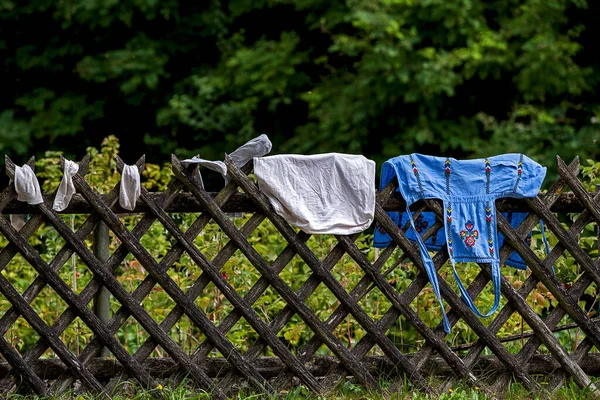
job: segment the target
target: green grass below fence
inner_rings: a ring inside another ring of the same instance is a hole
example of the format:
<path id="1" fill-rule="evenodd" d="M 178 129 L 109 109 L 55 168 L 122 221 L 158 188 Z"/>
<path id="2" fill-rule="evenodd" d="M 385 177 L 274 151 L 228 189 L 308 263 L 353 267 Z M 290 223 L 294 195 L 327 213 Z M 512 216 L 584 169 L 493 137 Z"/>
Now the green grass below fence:
<path id="1" fill-rule="evenodd" d="M 230 399 L 237 400 L 297 400 L 301 399 L 324 400 L 350 399 L 361 400 L 428 400 L 433 398 L 423 393 L 416 391 L 409 385 L 396 392 L 378 393 L 368 392 L 361 386 L 346 380 L 336 391 L 325 396 L 313 394 L 304 386 L 298 386 L 290 390 L 274 395 L 261 393 L 241 392 Z M 196 400 L 211 399 L 210 394 L 199 391 L 184 383 L 176 387 L 160 386 L 154 390 L 168 400 Z M 133 382 L 123 382 L 110 394 L 113 400 L 148 400 L 157 398 L 152 391 L 142 389 Z M 480 388 L 470 387 L 459 383 L 446 392 L 439 395 L 438 400 L 462 399 L 471 400 L 484 400 L 494 398 L 482 392 Z M 576 400 L 589 398 L 593 395 L 590 390 L 580 388 L 572 381 L 567 381 L 563 386 L 548 396 L 549 400 Z M 97 396 L 90 394 L 78 394 L 72 390 L 59 395 L 46 397 L 16 394 L 8 396 L 6 400 L 95 400 Z M 519 383 L 511 382 L 503 398 L 515 400 L 535 400 L 545 398 L 538 393 L 531 393 Z M 385 381 L 382 386 L 386 386 Z"/>

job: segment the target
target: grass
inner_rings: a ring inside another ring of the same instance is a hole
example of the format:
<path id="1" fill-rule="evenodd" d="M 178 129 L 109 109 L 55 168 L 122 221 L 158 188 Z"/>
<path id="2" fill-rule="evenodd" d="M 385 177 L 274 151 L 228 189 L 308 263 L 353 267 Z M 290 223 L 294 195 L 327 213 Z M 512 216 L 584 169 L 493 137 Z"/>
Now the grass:
<path id="1" fill-rule="evenodd" d="M 363 387 L 346 380 L 335 392 L 326 396 L 313 394 L 304 386 L 298 386 L 290 390 L 277 395 L 242 391 L 231 398 L 235 400 L 249 400 L 253 399 L 262 400 L 285 400 L 308 399 L 321 400 L 329 399 L 380 400 L 387 399 L 382 393 L 374 393 L 368 391 Z M 196 400 L 211 399 L 210 395 L 205 392 L 199 392 L 184 382 L 177 387 L 161 386 L 151 391 L 142 388 L 131 382 L 123 382 L 110 396 L 116 400 L 143 400 L 156 398 L 152 392 L 157 391 L 169 400 Z M 477 388 L 470 387 L 458 382 L 454 387 L 447 392 L 440 394 L 439 400 L 461 399 L 476 400 L 482 400 L 491 398 Z M 569 381 L 551 395 L 549 399 L 563 400 L 592 398 L 592 392 L 588 389 L 579 388 L 573 381 Z M 539 393 L 531 393 L 520 384 L 512 382 L 504 398 L 519 400 L 529 400 L 542 399 Z M 414 389 L 406 384 L 401 391 L 391 394 L 388 400 L 426 400 L 432 398 Z M 48 400 L 93 400 L 98 397 L 90 393 L 78 394 L 71 390 L 60 395 L 47 397 Z M 47 399 L 38 396 L 13 394 L 6 400 L 18 400 Z"/>

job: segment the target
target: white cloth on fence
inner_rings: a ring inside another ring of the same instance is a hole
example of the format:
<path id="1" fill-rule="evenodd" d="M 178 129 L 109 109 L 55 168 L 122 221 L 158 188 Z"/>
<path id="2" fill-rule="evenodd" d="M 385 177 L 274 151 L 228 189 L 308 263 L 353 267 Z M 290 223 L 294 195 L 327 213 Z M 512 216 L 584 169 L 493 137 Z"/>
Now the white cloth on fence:
<path id="1" fill-rule="evenodd" d="M 369 227 L 373 220 L 375 207 L 375 162 L 360 155 L 352 155 L 336 153 L 315 155 L 278 155 L 254 159 L 254 173 L 258 180 L 259 189 L 267 196 L 276 212 L 288 222 L 311 234 L 337 234 L 346 235 L 360 232 Z"/>
<path id="2" fill-rule="evenodd" d="M 132 211 L 135 209 L 136 203 L 141 193 L 141 184 L 139 171 L 137 166 L 124 165 L 120 183 L 119 204 L 124 209 Z"/>
<path id="3" fill-rule="evenodd" d="M 227 168 L 224 162 L 220 161 L 212 161 L 200 158 L 199 156 L 195 156 L 190 159 L 182 160 L 181 163 L 182 165 L 186 166 L 190 164 L 199 164 L 207 168 L 220 173 L 225 180 L 227 173 Z M 198 171 L 198 174 L 201 187 L 204 188 L 203 180 L 200 171 Z"/>
<path id="4" fill-rule="evenodd" d="M 267 135 L 262 134 L 259 136 L 252 139 L 232 152 L 229 156 L 237 167 L 241 167 L 254 158 L 263 156 L 271 151 L 272 145 Z M 198 155 L 188 159 L 182 160 L 181 164 L 185 166 L 192 164 L 199 164 L 207 168 L 220 173 L 223 177 L 226 184 L 228 181 L 227 172 L 227 168 L 224 162 L 220 161 L 214 161 L 203 159 Z M 202 176 L 199 171 L 199 178 L 202 189 L 204 186 Z"/>
<path id="5" fill-rule="evenodd" d="M 234 151 L 229 156 L 237 167 L 242 167 L 249 161 L 256 157 L 261 157 L 269 153 L 272 148 L 272 144 L 267 135 L 262 133 L 261 135 L 249 141 Z"/>
<path id="6" fill-rule="evenodd" d="M 25 218 L 26 214 L 10 214 L 9 217 L 10 222 L 12 226 L 15 230 L 20 231 L 22 228 L 26 223 Z"/>
<path id="7" fill-rule="evenodd" d="M 26 164 L 23 167 L 15 166 L 15 179 L 14 177 L 15 190 L 17 194 L 17 199 L 20 201 L 24 201 L 31 205 L 39 204 L 44 202 L 38 180 L 30 166 Z"/>
<path id="8" fill-rule="evenodd" d="M 53 204 L 53 209 L 60 212 L 67 208 L 72 198 L 76 191 L 75 187 L 73 183 L 73 176 L 77 173 L 79 169 L 79 165 L 72 161 L 68 160 L 64 160 L 64 164 L 63 177 L 57 191 Z"/>

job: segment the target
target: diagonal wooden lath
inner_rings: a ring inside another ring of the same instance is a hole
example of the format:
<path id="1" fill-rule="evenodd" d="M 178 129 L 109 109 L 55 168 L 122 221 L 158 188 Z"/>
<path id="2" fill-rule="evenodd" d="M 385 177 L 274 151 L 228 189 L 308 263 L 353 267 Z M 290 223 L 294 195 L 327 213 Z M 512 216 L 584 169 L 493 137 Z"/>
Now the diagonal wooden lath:
<path id="1" fill-rule="evenodd" d="M 332 351 L 342 359 L 355 376 L 372 389 L 376 389 L 378 385 L 375 380 L 361 364 L 352 358 L 350 354 L 332 334 L 328 331 L 314 314 L 270 267 L 266 262 L 245 239 L 221 210 L 216 205 L 210 196 L 196 185 L 190 183 L 191 176 L 181 180 L 194 195 L 211 213 L 215 221 L 238 247 L 253 265 L 258 269 L 262 276 L 269 280 L 272 286 L 310 327 L 314 331 L 323 337 L 324 341 Z M 243 173 L 232 163 L 228 163 L 228 175 L 241 187 L 246 191 L 248 187 L 253 185 Z M 290 230 L 286 239 L 290 245 L 299 245 L 295 233 Z M 262 208 L 263 213 L 272 220 L 273 214 L 269 215 L 269 206 Z M 186 175 L 180 175 L 181 179 Z M 298 252 L 297 248 L 293 249 Z"/>
<path id="2" fill-rule="evenodd" d="M 176 244 L 163 258 L 159 264 L 161 270 L 168 270 L 183 254 L 184 250 L 180 245 Z M 149 275 L 136 289 L 132 294 L 133 298 L 140 302 L 148 295 L 157 282 Z M 185 312 L 178 304 L 160 324 L 161 328 L 167 333 Z M 127 307 L 121 307 L 115 314 L 108 325 L 111 332 L 115 333 L 126 320 L 130 313 Z M 145 360 L 159 343 L 151 336 L 135 354 L 134 358 L 140 362 Z M 203 214 L 193 223 L 185 234 L 190 237 L 195 237 L 210 222 L 210 216 Z M 178 191 L 183 187 L 178 181 L 172 181 L 163 197 L 159 201 L 164 208 L 168 207 Z M 151 214 L 146 214 L 133 230 L 132 234 L 139 239 L 143 233 L 147 230 L 155 219 Z M 195 284 L 186 293 L 192 301 L 198 296 L 209 281 L 201 276 Z M 107 263 L 115 268 L 128 253 L 127 247 L 123 243 Z M 81 356 L 88 360 L 101 348 L 101 344 L 95 338 L 84 350 Z M 227 185 L 215 199 L 218 204 L 224 204 L 235 191 L 235 185 Z M 118 374 L 107 386 L 108 391 L 113 390 L 117 384 L 126 377 Z M 231 252 L 231 247 L 226 246 L 228 250 L 224 249 L 221 253 L 226 257 L 221 261 L 222 265 L 230 257 L 225 255 L 225 252 Z M 254 222 L 247 226 L 250 231 L 255 223 Z M 63 386 L 67 386 L 69 381 L 64 379 Z M 192 168 L 192 173 L 195 173 L 195 168 Z"/>
<path id="3" fill-rule="evenodd" d="M 21 379 L 38 394 L 47 395 L 66 390 L 77 380 L 90 392 L 112 391 L 120 381 L 132 376 L 150 389 L 157 384 L 144 363 L 159 345 L 179 364 L 173 369 L 187 375 L 197 386 L 219 398 L 235 395 L 236 391 L 250 384 L 258 391 L 278 391 L 298 380 L 315 393 L 331 390 L 350 374 L 373 390 L 381 390 L 375 371 L 368 370 L 368 352 L 377 345 L 385 352 L 381 359 L 401 373 L 391 388 L 402 382 L 402 372 L 419 387 L 432 394 L 446 391 L 458 379 L 485 390 L 489 396 L 500 396 L 513 375 L 537 395 L 546 395 L 530 374 L 540 356 L 535 352 L 542 343 L 551 352 L 544 360 L 552 359 L 561 367 L 547 387 L 555 387 L 569 377 L 579 385 L 594 388 L 580 364 L 593 347 L 600 344 L 600 332 L 595 323 L 576 302 L 589 285 L 600 282 L 600 259 L 591 260 L 576 240 L 588 223 L 600 224 L 599 196 L 588 193 L 577 178 L 577 161 L 568 167 L 559 161 L 560 178 L 547 193 L 525 202 L 533 213 L 515 230 L 499 215 L 498 226 L 506 241 L 499 254 L 503 262 L 515 249 L 534 272 L 517 291 L 503 278 L 502 295 L 509 301 L 486 328 L 440 276 L 440 285 L 444 299 L 451 307 L 448 314 L 452 326 L 462 319 L 479 337 L 463 358 L 450 348 L 441 329 L 427 326 L 409 306 L 428 284 L 418 250 L 405 234 L 406 227 L 397 227 L 384 211 L 398 182 L 391 183 L 378 196 L 376 219 L 394 240 L 375 262 L 370 262 L 355 243 L 359 235 L 337 236 L 338 242 L 321 262 L 307 246 L 308 233 L 295 233 L 273 210 L 248 176 L 252 165 L 239 169 L 227 159 L 231 180 L 216 197 L 206 192 L 197 182 L 194 168 L 185 169 L 174 156 L 172 163 L 176 177 L 162 194 L 150 194 L 143 190 L 139 205 L 144 215 L 131 232 L 124 228 L 117 215 L 118 184 L 107 196 L 98 196 L 83 179 L 84 169 L 74 179 L 80 198 L 85 199 L 89 217 L 74 233 L 47 204 L 31 207 L 35 214 L 18 233 L 5 220 L 0 222 L 0 231 L 10 242 L 0 253 L 0 269 L 4 268 L 18 252 L 40 273 L 22 296 L 0 275 L 0 291 L 13 306 L 0 317 L 0 330 L 5 333 L 20 315 L 38 331 L 42 338 L 21 357 L 4 338 L 0 338 L 0 352 L 10 365 L 13 373 L 0 379 L 0 393 L 7 394 Z M 238 249 L 262 275 L 244 297 L 237 294 L 220 275 L 220 270 Z M 273 263 L 268 263 L 253 249 L 247 238 L 265 218 L 270 220 L 288 243 Z M 122 242 L 107 263 L 100 263 L 82 242 L 102 219 Z M 509 354 L 495 335 L 516 311 L 532 329 L 533 334 L 517 355 Z M 420 351 L 407 358 L 385 334 L 401 315 L 427 341 Z M 94 272 L 94 279 L 76 296 L 59 278 L 57 271 L 74 252 Z M 50 327 L 42 323 L 30 304 L 47 284 L 68 303 L 68 308 Z M 212 283 L 235 307 L 216 327 L 193 302 Z M 45 263 L 27 241 L 41 225 L 48 222 L 67 242 L 52 261 Z M 207 336 L 193 354 L 187 354 L 167 334 L 184 315 Z M 230 240 L 210 262 L 192 241 L 211 220 L 217 223 Z M 129 253 L 134 255 L 150 273 L 132 293 L 127 292 L 112 274 Z M 140 238 L 156 220 L 176 241 L 159 263 L 140 244 Z M 559 241 L 542 261 L 522 241 L 541 217 Z M 182 190 L 204 211 L 186 232 L 181 231 L 168 214 Z M 185 293 L 174 284 L 167 272 L 185 252 L 204 271 Z M 288 321 L 298 315 L 312 331 L 312 339 L 294 354 L 277 337 Z M 105 387 L 89 372 L 98 350 L 107 345 L 123 368 Z M 96 335 L 77 358 L 72 355 L 59 336 L 79 317 Z M 108 323 L 101 326 L 87 305 L 101 286 L 108 287 L 121 306 Z M 177 305 L 159 325 L 140 304 L 158 283 Z M 341 303 L 324 323 L 304 303 L 322 282 Z M 131 356 L 114 336 L 131 316 L 149 333 L 149 339 Z M 587 338 L 570 354 L 551 332 L 566 314 L 574 320 Z M 584 272 L 572 286 L 566 290 L 550 272 L 550 267 L 567 250 Z M 348 294 L 334 277 L 331 270 L 347 253 L 366 273 Z M 251 309 L 268 287 L 274 289 L 288 305 L 267 324 Z M 567 231 L 557 220 L 553 206 L 561 197 L 563 186 L 573 189 L 566 203 L 577 201 L 584 210 Z M 544 318 L 536 314 L 525 300 L 540 281 L 551 291 L 559 304 Z M 297 254 L 312 270 L 311 276 L 294 292 L 278 275 Z M 33 368 L 48 347 L 55 351 L 67 369 L 54 381 L 44 381 Z M 386 275 L 403 261 L 410 261 L 420 270 L 413 282 L 399 294 L 386 280 Z M 260 337 L 241 355 L 225 335 L 243 318 Z M 368 333 L 350 349 L 346 348 L 332 332 L 350 315 Z M 225 213 L 227 201 L 236 195 L 250 201 L 252 216 L 241 229 L 235 227 Z M 357 303 L 374 288 L 393 305 L 376 321 Z M 477 361 L 490 359 L 481 355 L 488 347 L 504 368 L 491 387 L 477 370 Z M 260 356 L 269 348 L 281 359 L 279 375 L 270 380 L 259 372 Z M 324 343 L 335 357 L 326 371 L 316 372 L 312 360 Z M 490 281 L 490 266 L 481 265 L 481 272 L 467 289 L 474 299 Z M 433 361 L 454 374 L 439 385 L 425 376 Z M 226 355 L 226 373 L 207 376 L 207 366 L 214 362 L 213 348 Z M 11 186 L 0 192 L 0 211 L 16 197 Z M 449 258 L 445 247 L 432 258 L 438 271 Z M 417 213 L 427 208 L 443 217 L 439 203 L 425 201 Z M 391 269 L 382 270 L 393 254 L 402 254 Z M 436 233 L 440 222 L 427 229 L 425 238 Z M 143 168 L 143 158 L 137 166 Z"/>

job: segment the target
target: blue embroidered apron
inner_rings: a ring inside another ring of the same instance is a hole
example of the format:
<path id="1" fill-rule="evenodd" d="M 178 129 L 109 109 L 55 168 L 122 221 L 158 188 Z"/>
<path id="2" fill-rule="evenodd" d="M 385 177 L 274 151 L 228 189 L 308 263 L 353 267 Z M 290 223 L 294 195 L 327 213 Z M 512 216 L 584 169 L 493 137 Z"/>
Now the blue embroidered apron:
<path id="1" fill-rule="evenodd" d="M 499 239 L 497 234 L 495 200 L 504 197 L 524 198 L 535 197 L 538 193 L 546 173 L 546 168 L 521 154 L 505 154 L 484 159 L 466 160 L 428 156 L 419 154 L 391 158 L 383 164 L 380 188 L 384 188 L 395 175 L 398 179 L 399 185 L 398 189 L 407 203 L 407 213 L 414 236 L 417 240 L 426 271 L 442 310 L 444 330 L 449 334 L 450 328 L 441 299 L 436 271 L 425 244 L 421 239 L 409 208 L 410 205 L 421 199 L 439 199 L 443 201 L 444 211 L 444 230 L 446 243 L 455 278 L 464 301 L 479 317 L 485 317 L 494 313 L 499 305 L 500 295 L 500 264 L 498 252 Z M 494 295 L 494 303 L 491 310 L 485 314 L 479 312 L 462 283 L 456 269 L 456 262 L 474 262 L 491 264 Z"/>
<path id="2" fill-rule="evenodd" d="M 430 227 L 435 224 L 436 218 L 433 212 L 426 211 L 419 214 L 414 222 L 417 233 L 421 235 Z M 441 228 L 434 235 L 430 236 L 425 242 L 427 249 L 431 251 L 439 251 L 446 244 L 445 234 L 445 230 Z M 387 232 L 380 226 L 375 229 L 373 246 L 377 248 L 386 248 L 391 242 L 391 238 Z M 525 212 L 511 212 L 502 213 L 513 229 L 517 229 L 523 221 L 529 214 Z M 527 266 L 517 252 L 512 252 L 503 264 L 521 270 L 526 270 Z M 405 212 L 401 213 L 395 212 L 389 214 L 396 225 L 401 228 L 405 226 L 408 222 L 408 214 Z M 417 240 L 411 228 L 406 233 L 407 238 L 413 242 Z M 504 236 L 498 231 L 498 249 L 502 248 L 504 241 Z M 531 231 L 523 241 L 528 247 L 531 243 Z M 546 238 L 543 234 L 544 243 L 546 243 Z"/>

